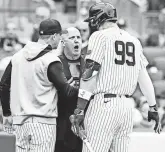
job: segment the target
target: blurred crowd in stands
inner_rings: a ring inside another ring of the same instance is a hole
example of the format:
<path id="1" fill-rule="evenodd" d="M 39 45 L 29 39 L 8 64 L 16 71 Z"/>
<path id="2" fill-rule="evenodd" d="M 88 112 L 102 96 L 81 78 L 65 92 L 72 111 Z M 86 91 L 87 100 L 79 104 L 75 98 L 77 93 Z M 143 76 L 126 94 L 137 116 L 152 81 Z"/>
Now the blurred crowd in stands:
<path id="1" fill-rule="evenodd" d="M 148 11 L 155 10 L 159 13 L 159 19 L 158 17 L 159 22 L 153 22 L 152 26 L 148 28 L 148 32 L 146 36 L 142 38 L 141 35 L 134 30 L 132 30 L 128 24 L 127 20 L 124 19 L 124 17 L 119 19 L 118 22 L 119 27 L 129 32 L 140 40 L 144 48 L 144 53 L 149 61 L 148 70 L 150 76 L 153 82 L 155 88 L 156 96 L 159 107 L 160 115 L 161 113 L 162 127 L 165 127 L 165 0 L 148 0 L 149 2 Z M 22 35 L 19 37 L 18 27 L 14 22 L 10 21 L 6 24 L 4 31 L 4 35 L 0 39 L 0 79 L 3 73 L 3 72 L 10 60 L 13 54 L 20 50 L 29 40 L 34 41 L 38 41 L 38 26 L 41 21 L 51 16 L 51 12 L 49 8 L 44 6 L 36 7 L 35 16 L 35 23 L 32 24 L 32 28 L 29 28 L 29 37 L 24 40 Z M 147 114 L 149 107 L 146 101 L 146 99 L 142 94 L 138 86 L 133 95 L 130 99 L 130 104 L 134 105 L 134 129 L 141 128 L 146 128 L 150 129 L 153 127 L 153 123 L 147 121 Z M 83 22 L 83 18 L 88 12 L 84 4 L 84 8 L 80 8 L 80 16 L 78 20 L 74 23 L 74 27 L 76 27 L 80 32 L 82 39 L 82 51 L 81 53 L 84 58 L 87 50 L 89 35 L 89 29 L 87 23 Z M 0 124 L 2 123 L 2 117 L 0 117 Z M 0 109 L 0 115 L 2 114 L 1 107 Z M 0 127 L 0 131 L 2 127 L 1 124 Z"/>

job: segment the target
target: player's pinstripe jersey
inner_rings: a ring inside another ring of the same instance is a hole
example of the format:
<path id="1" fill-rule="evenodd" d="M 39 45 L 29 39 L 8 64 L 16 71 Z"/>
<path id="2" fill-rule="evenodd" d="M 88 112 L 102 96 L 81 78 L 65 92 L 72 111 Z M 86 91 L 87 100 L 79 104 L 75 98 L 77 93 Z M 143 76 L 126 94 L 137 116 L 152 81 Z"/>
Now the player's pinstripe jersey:
<path id="1" fill-rule="evenodd" d="M 128 95 L 132 95 L 136 87 L 139 73 L 140 70 L 148 64 L 148 62 L 143 54 L 142 47 L 138 39 L 135 38 L 125 31 L 121 30 L 117 27 L 113 27 L 113 28 L 106 29 L 104 30 L 98 31 L 92 34 L 89 40 L 88 53 L 86 57 L 86 59 L 90 59 L 95 61 L 101 64 L 101 67 L 99 73 L 98 73 L 96 89 L 94 90 L 94 94 L 103 93 L 110 93 L 123 95 L 127 94 Z"/>

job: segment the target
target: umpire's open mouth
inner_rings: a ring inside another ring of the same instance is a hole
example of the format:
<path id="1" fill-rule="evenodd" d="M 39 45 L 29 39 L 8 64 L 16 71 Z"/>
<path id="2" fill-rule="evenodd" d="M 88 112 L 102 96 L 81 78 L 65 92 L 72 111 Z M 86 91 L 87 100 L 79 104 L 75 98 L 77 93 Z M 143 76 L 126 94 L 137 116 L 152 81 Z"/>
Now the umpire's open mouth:
<path id="1" fill-rule="evenodd" d="M 74 48 L 76 50 L 80 49 L 79 48 L 79 45 L 75 45 Z"/>

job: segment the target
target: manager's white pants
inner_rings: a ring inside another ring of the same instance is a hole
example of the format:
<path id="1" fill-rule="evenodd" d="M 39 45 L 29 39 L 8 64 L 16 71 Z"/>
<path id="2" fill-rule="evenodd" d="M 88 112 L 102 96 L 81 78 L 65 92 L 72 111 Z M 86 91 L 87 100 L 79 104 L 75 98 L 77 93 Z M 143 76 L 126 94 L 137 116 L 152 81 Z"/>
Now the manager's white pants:
<path id="1" fill-rule="evenodd" d="M 52 125 L 39 123 L 28 123 L 30 122 L 19 125 L 13 125 L 14 131 L 15 129 L 14 133 L 16 136 L 16 152 L 54 152 L 56 137 L 56 125 Z"/>
<path id="2" fill-rule="evenodd" d="M 128 148 L 129 140 L 130 140 L 129 135 L 132 131 L 133 125 L 133 114 L 132 110 L 133 110 L 132 106 L 128 104 L 130 104 L 129 99 L 124 96 L 123 97 L 111 98 L 105 98 L 102 96 L 96 95 L 94 99 L 91 102 L 87 110 L 85 117 L 84 123 L 86 132 L 87 132 L 87 137 L 92 146 L 94 150 L 94 152 L 128 152 Z M 84 143 L 83 148 L 83 152 L 90 152 Z"/>

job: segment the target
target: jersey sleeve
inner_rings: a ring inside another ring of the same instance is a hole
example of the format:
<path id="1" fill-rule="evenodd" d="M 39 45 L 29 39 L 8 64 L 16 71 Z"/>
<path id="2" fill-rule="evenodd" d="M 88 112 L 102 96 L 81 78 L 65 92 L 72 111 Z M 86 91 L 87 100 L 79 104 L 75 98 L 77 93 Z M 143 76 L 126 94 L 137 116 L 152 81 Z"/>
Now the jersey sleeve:
<path id="1" fill-rule="evenodd" d="M 101 64 L 103 57 L 104 59 L 105 45 L 105 36 L 99 31 L 95 32 L 94 32 L 89 39 L 88 45 L 88 49 L 87 54 L 85 59 L 90 59 L 100 64 Z"/>
<path id="2" fill-rule="evenodd" d="M 140 69 L 146 68 L 149 63 L 143 53 L 143 49 L 139 41 L 140 47 L 140 51 L 139 49 L 140 53 Z"/>

